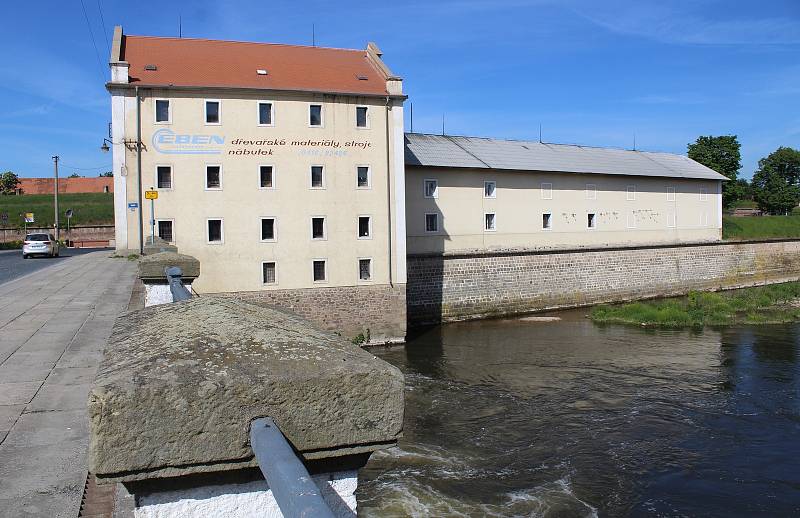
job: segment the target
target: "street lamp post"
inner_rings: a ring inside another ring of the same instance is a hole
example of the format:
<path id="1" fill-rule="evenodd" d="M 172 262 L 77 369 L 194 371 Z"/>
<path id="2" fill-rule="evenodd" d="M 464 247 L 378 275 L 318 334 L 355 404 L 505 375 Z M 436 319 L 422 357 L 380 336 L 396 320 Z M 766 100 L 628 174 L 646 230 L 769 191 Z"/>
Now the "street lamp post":
<path id="1" fill-rule="evenodd" d="M 59 239 L 59 221 L 58 198 L 58 168 L 59 156 L 58 155 L 52 157 L 54 161 L 54 215 L 55 237 L 56 241 L 60 240 Z"/>

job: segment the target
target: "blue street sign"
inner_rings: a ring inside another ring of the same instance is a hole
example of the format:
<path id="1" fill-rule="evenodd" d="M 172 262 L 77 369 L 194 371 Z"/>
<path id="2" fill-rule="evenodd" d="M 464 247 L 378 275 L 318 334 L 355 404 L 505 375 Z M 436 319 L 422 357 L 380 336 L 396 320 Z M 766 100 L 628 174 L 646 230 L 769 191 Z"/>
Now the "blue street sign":
<path id="1" fill-rule="evenodd" d="M 137 209 L 139 205 L 138 204 L 137 202 L 130 202 L 132 203 L 128 203 L 128 208 L 131 209 Z"/>

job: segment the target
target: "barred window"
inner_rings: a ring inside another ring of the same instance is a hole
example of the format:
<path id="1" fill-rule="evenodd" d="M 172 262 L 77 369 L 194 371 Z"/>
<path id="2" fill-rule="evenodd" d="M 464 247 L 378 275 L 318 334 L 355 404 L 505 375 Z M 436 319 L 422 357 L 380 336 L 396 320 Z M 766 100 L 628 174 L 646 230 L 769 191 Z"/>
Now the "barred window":
<path id="1" fill-rule="evenodd" d="M 168 189 L 172 188 L 172 168 L 169 166 L 157 166 L 157 187 L 160 189 Z"/>
<path id="2" fill-rule="evenodd" d="M 359 259 L 359 279 L 363 281 L 367 281 L 371 280 L 371 259 Z"/>
<path id="3" fill-rule="evenodd" d="M 276 262 L 262 262 L 262 282 L 265 284 L 276 284 Z"/>
<path id="4" fill-rule="evenodd" d="M 313 279 L 315 282 L 326 281 L 326 260 L 313 260 Z"/>

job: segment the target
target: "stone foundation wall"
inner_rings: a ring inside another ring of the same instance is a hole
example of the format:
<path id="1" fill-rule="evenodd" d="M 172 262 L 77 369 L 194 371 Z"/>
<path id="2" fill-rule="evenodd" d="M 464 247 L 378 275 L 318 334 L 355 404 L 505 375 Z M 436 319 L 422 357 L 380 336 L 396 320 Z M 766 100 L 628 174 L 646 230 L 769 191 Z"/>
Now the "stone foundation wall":
<path id="1" fill-rule="evenodd" d="M 61 220 L 63 227 L 60 231 L 60 239 L 68 239 L 72 241 L 108 241 L 114 239 L 114 225 L 79 226 L 71 227 L 69 232 L 66 231 L 65 221 Z M 5 242 L 21 240 L 25 238 L 25 230 L 22 228 L 6 228 L 0 230 L 0 242 Z M 27 233 L 34 233 L 38 232 L 47 233 L 54 233 L 53 229 L 29 225 L 27 228 Z"/>
<path id="2" fill-rule="evenodd" d="M 416 325 L 514 314 L 556 308 L 683 294 L 693 289 L 716 290 L 800 279 L 800 241 L 787 241 L 724 243 L 586 250 L 534 251 L 409 256 L 407 293 L 409 324 Z"/>
<path id="3" fill-rule="evenodd" d="M 379 344 L 404 341 L 406 332 L 406 285 L 398 284 L 392 286 L 387 285 L 372 285 L 337 287 L 326 287 L 286 290 L 253 291 L 218 294 L 224 296 L 229 296 L 266 306 L 276 306 L 290 310 L 306 318 L 324 329 L 338 333 L 348 340 L 361 336 L 365 339 L 365 343 Z"/>

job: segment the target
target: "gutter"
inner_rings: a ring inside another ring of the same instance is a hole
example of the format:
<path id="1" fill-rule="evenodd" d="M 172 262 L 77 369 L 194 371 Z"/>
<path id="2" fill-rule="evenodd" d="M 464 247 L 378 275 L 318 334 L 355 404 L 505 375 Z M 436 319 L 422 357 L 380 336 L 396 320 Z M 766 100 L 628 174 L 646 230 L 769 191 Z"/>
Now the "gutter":
<path id="1" fill-rule="evenodd" d="M 385 116 L 386 144 L 387 186 L 387 202 L 388 224 L 388 260 L 389 284 L 393 288 L 393 252 L 392 241 L 393 237 L 392 230 L 392 201 L 391 178 L 391 159 L 389 126 L 390 106 L 391 97 L 386 95 Z"/>
<path id="2" fill-rule="evenodd" d="M 143 239 L 143 222 L 142 177 L 142 158 L 141 153 L 142 149 L 141 132 L 141 103 L 139 95 L 139 88 L 137 85 L 134 89 L 137 107 L 136 108 L 137 130 L 137 174 L 138 190 L 139 228 L 139 251 L 140 255 L 143 255 L 144 244 Z"/>
<path id="3" fill-rule="evenodd" d="M 262 92 L 266 91 L 278 93 L 302 93 L 317 94 L 379 99 L 384 99 L 388 97 L 394 100 L 405 100 L 409 97 L 405 95 L 378 93 L 371 93 L 340 91 L 329 91 L 310 89 L 278 89 L 266 87 L 262 88 L 242 86 L 194 86 L 154 84 L 141 84 L 135 85 L 108 82 L 105 86 L 110 93 L 116 90 L 129 90 L 132 88 L 142 88 L 181 91 L 205 91 L 212 90 L 216 91 L 247 92 Z"/>

